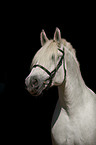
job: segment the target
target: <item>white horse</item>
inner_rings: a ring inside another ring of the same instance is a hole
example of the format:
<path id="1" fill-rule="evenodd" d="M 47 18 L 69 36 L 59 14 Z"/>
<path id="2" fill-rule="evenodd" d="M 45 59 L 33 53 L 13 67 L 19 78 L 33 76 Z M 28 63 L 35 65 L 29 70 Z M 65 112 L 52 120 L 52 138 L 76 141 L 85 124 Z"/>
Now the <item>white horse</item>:
<path id="1" fill-rule="evenodd" d="M 79 64 L 76 57 L 75 51 L 71 45 L 71 44 L 66 41 L 65 39 L 61 39 L 61 35 L 60 31 L 57 27 L 56 29 L 53 40 L 48 40 L 48 39 L 44 31 L 44 29 L 41 33 L 41 43 L 42 47 L 41 48 L 36 54 L 33 59 L 31 66 L 31 71 L 27 78 L 25 79 L 25 83 L 27 87 L 27 89 L 32 95 L 36 95 L 36 96 L 40 95 L 43 90 L 53 86 L 53 85 L 58 86 L 59 97 L 54 113 L 52 121 L 52 131 L 51 129 L 52 137 L 52 144 L 55 145 L 96 145 L 96 94 L 86 86 L 83 79 L 81 75 Z"/>

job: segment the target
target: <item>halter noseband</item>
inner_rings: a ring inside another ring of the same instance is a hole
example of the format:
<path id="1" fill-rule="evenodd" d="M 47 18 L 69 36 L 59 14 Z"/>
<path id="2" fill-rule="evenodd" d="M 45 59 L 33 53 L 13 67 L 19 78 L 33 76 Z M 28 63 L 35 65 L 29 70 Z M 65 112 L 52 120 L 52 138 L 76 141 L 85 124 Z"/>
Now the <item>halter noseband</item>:
<path id="1" fill-rule="evenodd" d="M 37 64 L 32 67 L 32 69 L 38 67 L 39 67 L 46 72 L 49 76 L 44 82 L 43 84 L 45 84 L 48 79 L 49 81 L 49 82 L 46 88 L 47 89 L 51 86 L 52 82 L 52 80 L 54 77 L 56 73 L 62 64 L 62 60 L 64 59 L 64 46 L 62 51 L 59 47 L 58 49 L 59 51 L 63 53 L 63 54 L 59 62 L 58 63 L 58 64 L 54 70 L 50 72 L 44 67 L 41 65 Z M 66 76 L 65 64 L 64 66 L 65 76 Z"/>

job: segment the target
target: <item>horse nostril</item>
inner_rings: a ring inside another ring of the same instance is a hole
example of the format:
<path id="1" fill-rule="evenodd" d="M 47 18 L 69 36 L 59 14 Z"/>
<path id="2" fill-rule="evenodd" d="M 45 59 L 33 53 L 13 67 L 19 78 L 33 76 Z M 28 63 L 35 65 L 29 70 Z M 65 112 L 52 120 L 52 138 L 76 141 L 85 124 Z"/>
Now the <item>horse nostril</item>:
<path id="1" fill-rule="evenodd" d="M 32 87 L 36 87 L 38 84 L 38 80 L 35 78 L 33 77 L 30 79 L 30 83 Z"/>
<path id="2" fill-rule="evenodd" d="M 33 81 L 33 85 L 36 86 L 38 85 L 38 83 L 37 79 L 34 79 Z"/>

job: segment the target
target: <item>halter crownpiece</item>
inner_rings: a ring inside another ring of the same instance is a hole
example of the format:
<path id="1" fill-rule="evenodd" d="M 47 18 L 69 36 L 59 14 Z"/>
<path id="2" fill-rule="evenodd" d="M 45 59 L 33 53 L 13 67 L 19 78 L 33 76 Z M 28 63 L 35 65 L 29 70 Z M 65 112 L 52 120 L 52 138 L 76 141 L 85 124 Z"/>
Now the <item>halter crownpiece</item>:
<path id="1" fill-rule="evenodd" d="M 50 76 L 44 82 L 43 84 L 46 84 L 46 83 L 49 80 L 49 83 L 47 85 L 46 89 L 48 89 L 51 85 L 52 84 L 52 80 L 53 79 L 56 73 L 61 66 L 62 65 L 62 61 L 64 59 L 64 46 L 63 46 L 63 50 L 61 50 L 60 48 L 58 48 L 59 51 L 62 52 L 63 55 L 62 56 L 56 67 L 53 71 L 50 72 L 50 71 L 45 68 L 45 67 L 42 66 L 42 65 L 37 64 L 32 67 L 32 69 L 38 67 L 40 68 L 43 70 Z M 65 65 L 64 65 L 65 76 L 66 76 L 66 70 L 65 70 Z M 65 64 L 65 63 L 64 63 Z M 65 79 L 64 79 L 65 80 Z"/>

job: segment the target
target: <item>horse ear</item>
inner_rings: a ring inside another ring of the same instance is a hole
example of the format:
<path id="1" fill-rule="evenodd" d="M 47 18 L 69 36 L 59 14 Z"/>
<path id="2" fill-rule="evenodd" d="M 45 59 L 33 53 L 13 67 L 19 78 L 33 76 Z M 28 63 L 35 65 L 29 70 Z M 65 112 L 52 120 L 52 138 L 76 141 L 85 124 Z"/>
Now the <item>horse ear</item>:
<path id="1" fill-rule="evenodd" d="M 61 42 L 61 33 L 59 29 L 60 28 L 56 28 L 54 35 L 54 40 L 58 42 Z"/>
<path id="2" fill-rule="evenodd" d="M 43 46 L 48 40 L 48 39 L 45 32 L 44 31 L 43 29 L 40 35 L 41 45 Z"/>

